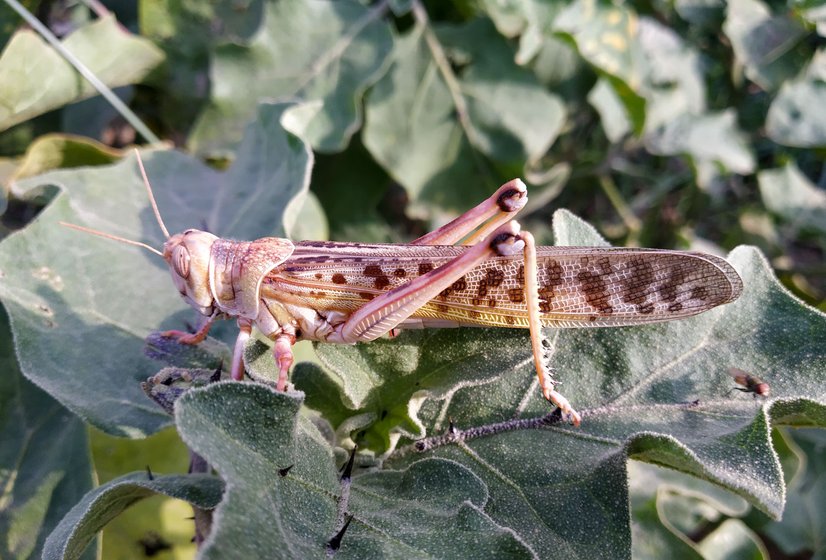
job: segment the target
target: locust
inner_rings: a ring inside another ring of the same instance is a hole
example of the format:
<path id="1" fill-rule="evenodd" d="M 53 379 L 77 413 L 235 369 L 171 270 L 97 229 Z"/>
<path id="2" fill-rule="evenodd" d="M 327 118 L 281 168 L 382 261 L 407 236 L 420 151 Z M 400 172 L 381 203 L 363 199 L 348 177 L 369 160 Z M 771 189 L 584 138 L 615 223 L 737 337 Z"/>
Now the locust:
<path id="1" fill-rule="evenodd" d="M 161 333 L 185 345 L 203 342 L 216 319 L 235 318 L 239 329 L 233 352 L 230 377 L 240 381 L 245 375 L 243 351 L 254 327 L 273 342 L 273 354 L 279 370 L 276 388 L 285 392 L 293 360 L 292 347 L 298 339 L 347 344 L 370 341 L 403 329 L 475 326 L 529 329 L 534 366 L 542 396 L 561 410 L 564 419 L 578 426 L 582 417 L 556 388 L 557 383 L 543 358 L 542 327 L 578 328 L 638 325 L 684 318 L 736 300 L 744 284 L 733 267 L 720 257 L 697 252 L 649 249 L 537 246 L 533 237 L 513 219 L 527 202 L 527 188 L 519 178 L 507 182 L 480 204 L 443 226 L 407 244 L 371 244 L 321 241 L 294 241 L 272 237 L 246 241 L 226 240 L 206 231 L 191 228 L 171 236 L 162 219 L 138 150 L 136 159 L 155 217 L 166 239 L 162 249 L 72 224 L 63 225 L 151 250 L 166 260 L 173 283 L 185 302 L 206 318 L 196 333 L 172 330 Z"/>

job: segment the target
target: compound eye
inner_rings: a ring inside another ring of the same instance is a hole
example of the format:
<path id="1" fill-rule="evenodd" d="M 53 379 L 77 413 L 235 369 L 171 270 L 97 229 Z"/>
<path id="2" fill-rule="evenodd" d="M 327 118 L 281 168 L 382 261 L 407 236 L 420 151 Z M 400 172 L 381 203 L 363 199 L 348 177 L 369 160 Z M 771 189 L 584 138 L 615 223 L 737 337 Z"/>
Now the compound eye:
<path id="1" fill-rule="evenodd" d="M 190 254 L 186 247 L 182 245 L 178 245 L 173 251 L 171 262 L 175 273 L 180 277 L 184 279 L 188 279 L 190 271 Z"/>

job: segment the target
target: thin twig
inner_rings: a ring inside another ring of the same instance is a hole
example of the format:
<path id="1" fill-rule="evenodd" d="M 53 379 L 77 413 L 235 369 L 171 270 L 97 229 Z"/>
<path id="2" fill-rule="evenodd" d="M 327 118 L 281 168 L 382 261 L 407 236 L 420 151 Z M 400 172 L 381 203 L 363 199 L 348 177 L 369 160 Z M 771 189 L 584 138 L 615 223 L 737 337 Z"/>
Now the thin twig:
<path id="1" fill-rule="evenodd" d="M 160 143 L 161 141 L 117 95 L 116 96 L 112 90 L 96 77 L 94 73 L 90 70 L 63 45 L 51 31 L 23 6 L 16 0 L 4 0 L 13 9 L 34 29 L 98 91 L 138 133 L 151 143 Z"/>
<path id="2" fill-rule="evenodd" d="M 427 13 L 419 0 L 414 0 L 412 4 L 412 12 L 416 21 L 422 28 L 425 40 L 436 64 L 447 86 L 454 104 L 458 120 L 471 144 L 475 146 L 479 145 L 478 136 L 469 116 L 469 110 L 458 80 L 451 67 L 450 63 L 444 50 L 432 30 Z"/>
<path id="3" fill-rule="evenodd" d="M 619 215 L 629 232 L 635 239 L 642 227 L 641 221 L 636 216 L 623 198 L 610 175 L 601 172 L 598 176 L 599 184 Z"/>

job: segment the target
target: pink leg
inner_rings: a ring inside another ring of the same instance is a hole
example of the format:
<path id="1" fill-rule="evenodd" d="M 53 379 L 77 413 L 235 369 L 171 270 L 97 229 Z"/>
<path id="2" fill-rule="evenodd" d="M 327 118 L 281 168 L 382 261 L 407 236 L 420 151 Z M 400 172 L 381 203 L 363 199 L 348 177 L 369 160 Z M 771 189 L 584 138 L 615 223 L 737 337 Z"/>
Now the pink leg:
<path id="1" fill-rule="evenodd" d="M 189 333 L 177 330 L 162 331 L 161 336 L 169 338 L 175 338 L 180 344 L 191 345 L 199 344 L 201 342 L 206 339 L 209 331 L 217 316 L 215 315 L 209 317 L 197 332 L 193 333 Z"/>
<path id="2" fill-rule="evenodd" d="M 580 425 L 581 417 L 571 406 L 567 399 L 555 390 L 554 381 L 546 367 L 542 358 L 541 319 L 538 289 L 536 246 L 532 234 L 528 232 L 521 232 L 520 237 L 524 242 L 524 259 L 525 281 L 524 290 L 528 314 L 530 334 L 535 368 L 543 395 L 547 400 L 561 409 L 564 418 L 570 421 L 576 426 Z"/>
<path id="3" fill-rule="evenodd" d="M 517 222 L 511 221 L 501 226 L 486 239 L 470 248 L 450 262 L 423 275 L 398 288 L 384 293 L 364 305 L 354 313 L 328 337 L 326 341 L 350 343 L 373 340 L 388 332 L 470 270 L 488 258 L 497 255 L 511 255 L 522 250 L 524 243 L 518 238 L 520 229 Z"/>
<path id="4" fill-rule="evenodd" d="M 291 348 L 295 341 L 295 336 L 287 333 L 279 334 L 275 339 L 273 351 L 276 362 L 279 366 L 279 375 L 277 383 L 277 391 L 286 391 L 286 386 L 289 370 L 292 365 L 294 360 Z"/>
<path id="5" fill-rule="evenodd" d="M 238 319 L 239 333 L 235 343 L 232 360 L 231 369 L 231 378 L 238 381 L 243 380 L 245 370 L 243 358 L 244 347 L 251 334 L 251 322 L 246 319 Z"/>
<path id="6" fill-rule="evenodd" d="M 492 195 L 474 208 L 468 211 L 442 227 L 415 240 L 410 244 L 417 245 L 451 245 L 456 243 L 476 229 L 481 228 L 463 244 L 469 245 L 475 244 L 476 240 L 484 238 L 492 231 L 506 222 L 522 209 L 527 202 L 527 188 L 520 179 L 514 179 L 503 185 Z"/>

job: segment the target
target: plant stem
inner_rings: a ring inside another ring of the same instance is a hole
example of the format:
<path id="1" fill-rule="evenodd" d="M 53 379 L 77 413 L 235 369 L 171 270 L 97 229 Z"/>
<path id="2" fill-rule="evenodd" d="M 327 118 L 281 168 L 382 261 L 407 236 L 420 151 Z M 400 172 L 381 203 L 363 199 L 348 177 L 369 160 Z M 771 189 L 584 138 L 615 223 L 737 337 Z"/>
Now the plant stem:
<path id="1" fill-rule="evenodd" d="M 458 80 L 452 69 L 446 54 L 431 28 L 429 18 L 426 11 L 419 0 L 412 0 L 412 12 L 416 21 L 422 27 L 425 40 L 436 64 L 447 86 L 454 104 L 458 120 L 471 144 L 475 146 L 479 145 L 477 134 L 469 116 L 469 111 Z"/>
<path id="2" fill-rule="evenodd" d="M 631 237 L 636 239 L 642 227 L 641 223 L 625 201 L 616 186 L 612 178 L 606 173 L 599 173 L 598 178 L 599 184 L 627 228 Z"/>

